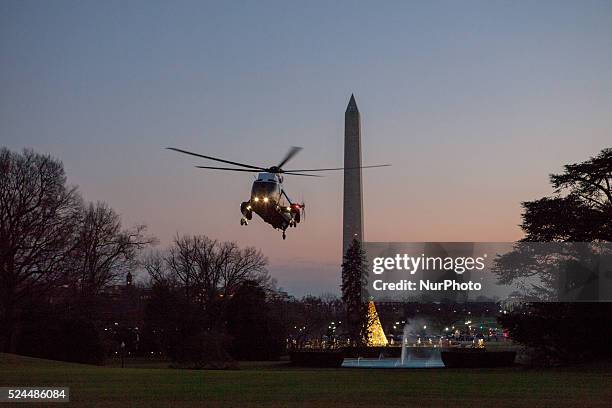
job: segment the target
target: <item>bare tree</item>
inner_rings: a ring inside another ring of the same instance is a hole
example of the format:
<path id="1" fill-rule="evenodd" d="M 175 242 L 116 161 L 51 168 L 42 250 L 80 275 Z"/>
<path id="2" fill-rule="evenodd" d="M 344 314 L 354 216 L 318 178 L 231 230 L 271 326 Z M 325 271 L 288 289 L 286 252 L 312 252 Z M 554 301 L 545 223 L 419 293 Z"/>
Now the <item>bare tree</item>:
<path id="1" fill-rule="evenodd" d="M 172 246 L 171 246 L 165 259 L 169 272 L 184 290 L 188 299 L 192 294 L 197 292 L 198 288 L 198 267 L 196 263 L 196 248 L 200 246 L 208 248 L 207 241 L 199 240 L 194 237 L 186 236 L 180 237 L 177 235 Z M 206 249 L 200 249 L 199 253 L 205 253 Z"/>
<path id="2" fill-rule="evenodd" d="M 151 286 L 157 283 L 162 284 L 165 286 L 174 287 L 178 285 L 178 283 L 174 274 L 170 272 L 166 265 L 166 261 L 164 252 L 159 250 L 152 250 L 145 254 L 142 260 L 142 265 L 144 269 L 148 274 L 150 279 L 150 284 Z"/>
<path id="3" fill-rule="evenodd" d="M 0 318 L 3 329 L 0 341 L 0 349 L 14 352 L 18 317 L 20 310 L 27 301 L 42 295 L 63 282 L 66 262 L 74 244 L 74 237 L 78 222 L 81 205 L 81 199 L 75 187 L 68 187 L 62 163 L 56 159 L 27 150 L 17 154 L 3 147 L 0 151 Z"/>
<path id="4" fill-rule="evenodd" d="M 248 280 L 254 281 L 266 288 L 273 285 L 266 269 L 267 260 L 259 250 L 249 247 L 241 249 L 235 242 L 220 242 L 202 235 L 188 236 L 177 236 L 165 255 L 159 252 L 148 255 L 145 259 L 145 267 L 154 283 L 166 284 L 170 283 L 179 287 L 187 299 L 193 304 L 197 304 L 199 308 L 209 316 L 209 320 L 216 320 L 220 317 L 223 301 L 231 296 L 242 283 Z"/>
<path id="5" fill-rule="evenodd" d="M 123 277 L 127 272 L 134 269 L 137 263 L 138 252 L 145 247 L 155 242 L 154 238 L 145 236 L 146 226 L 138 225 L 130 229 L 123 229 L 119 215 L 104 202 L 91 203 L 83 209 L 79 221 L 75 245 L 72 253 L 74 261 L 73 270 L 75 287 L 81 295 L 90 296 L 97 294 L 101 289 Z"/>
<path id="6" fill-rule="evenodd" d="M 249 280 L 257 282 L 260 286 L 269 290 L 272 283 L 266 270 L 267 260 L 260 251 L 253 247 L 248 247 L 241 249 L 233 242 L 221 244 L 223 250 L 227 255 L 227 262 L 224 262 L 221 267 L 221 277 L 225 295 L 229 294 L 235 291 L 238 285 L 242 284 L 244 281 Z"/>
<path id="7" fill-rule="evenodd" d="M 266 285 L 269 281 L 269 276 L 266 269 L 267 260 L 259 250 L 249 247 L 242 249 L 233 242 L 220 242 L 202 235 L 190 236 L 186 235 L 176 237 L 165 258 L 166 265 L 170 272 L 185 290 L 188 296 L 196 296 L 204 300 L 231 293 L 240 284 L 246 280 L 253 280 Z M 152 278 L 156 279 L 166 275 L 159 272 L 159 261 L 158 256 L 150 259 L 148 269 L 153 270 Z"/>

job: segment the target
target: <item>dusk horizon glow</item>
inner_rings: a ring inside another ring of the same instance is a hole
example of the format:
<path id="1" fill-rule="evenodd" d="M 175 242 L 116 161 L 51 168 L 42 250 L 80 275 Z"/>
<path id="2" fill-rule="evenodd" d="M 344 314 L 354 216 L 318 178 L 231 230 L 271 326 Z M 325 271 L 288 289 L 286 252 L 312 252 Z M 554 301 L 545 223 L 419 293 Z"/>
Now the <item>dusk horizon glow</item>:
<path id="1" fill-rule="evenodd" d="M 363 170 L 365 241 L 389 242 L 458 241 L 506 242 L 521 239 L 521 202 L 553 194 L 547 177 L 569 163 L 582 162 L 610 145 L 612 126 L 612 2 L 547 1 L 528 3 L 487 2 L 483 1 L 416 3 L 412 2 L 366 3 L 256 3 L 147 2 L 5 1 L 0 4 L 0 144 L 14 150 L 29 148 L 61 159 L 69 179 L 88 201 L 105 201 L 120 214 L 126 226 L 144 222 L 165 248 L 176 234 L 199 234 L 260 249 L 270 259 L 269 271 L 280 287 L 294 295 L 339 293 L 342 237 L 342 172 L 328 173 L 322 179 L 286 176 L 284 184 L 291 198 L 307 204 L 307 219 L 297 227 L 287 230 L 287 240 L 256 217 L 247 227 L 240 226 L 240 203 L 249 197 L 253 176 L 198 169 L 193 166 L 215 164 L 164 149 L 169 146 L 258 165 L 275 165 L 291 145 L 305 148 L 291 161 L 291 168 L 342 167 L 344 111 L 353 92 L 361 113 L 363 164 L 392 163 L 391 167 Z"/>

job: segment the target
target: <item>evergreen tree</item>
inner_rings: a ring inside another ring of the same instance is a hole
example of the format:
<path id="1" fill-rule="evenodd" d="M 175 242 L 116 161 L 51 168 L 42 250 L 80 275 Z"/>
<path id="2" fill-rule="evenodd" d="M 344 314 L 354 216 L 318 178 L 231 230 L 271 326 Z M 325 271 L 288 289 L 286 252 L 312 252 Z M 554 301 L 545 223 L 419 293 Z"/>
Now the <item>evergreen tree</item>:
<path id="1" fill-rule="evenodd" d="M 366 345 L 368 336 L 367 301 L 366 257 L 359 241 L 354 238 L 344 257 L 342 267 L 342 299 L 346 308 L 348 333 L 352 345 L 357 346 L 361 346 Z"/>
<path id="2" fill-rule="evenodd" d="M 524 210 L 522 228 L 526 234 L 522 243 L 529 250 L 529 242 L 612 242 L 612 148 L 605 148 L 598 155 L 581 163 L 565 165 L 563 173 L 550 175 L 550 181 L 554 189 L 555 195 L 523 203 Z M 499 318 L 514 340 L 535 349 L 543 363 L 570 362 L 612 356 L 609 344 L 612 333 L 612 303 L 526 303 Z M 537 273 L 541 276 L 549 267 L 542 272 L 535 268 L 533 255 L 525 256 L 515 251 L 499 258 L 495 270 L 501 283 L 513 283 Z"/>
<path id="3" fill-rule="evenodd" d="M 598 155 L 580 163 L 565 165 L 563 173 L 550 175 L 550 179 L 555 195 L 528 202 L 522 203 L 524 210 L 522 228 L 526 234 L 524 241 L 561 242 L 612 242 L 612 148 L 605 148 Z"/>

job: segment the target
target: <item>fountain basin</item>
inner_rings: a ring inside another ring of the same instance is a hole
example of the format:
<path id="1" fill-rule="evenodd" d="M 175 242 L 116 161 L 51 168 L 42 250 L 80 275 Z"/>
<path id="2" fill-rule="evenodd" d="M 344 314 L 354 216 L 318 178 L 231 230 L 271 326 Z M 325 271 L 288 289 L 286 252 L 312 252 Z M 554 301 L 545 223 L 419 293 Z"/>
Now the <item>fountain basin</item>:
<path id="1" fill-rule="evenodd" d="M 406 347 L 401 358 L 345 358 L 342 367 L 351 368 L 440 368 L 444 367 L 441 357 L 440 349 L 429 347 Z"/>
<path id="2" fill-rule="evenodd" d="M 444 363 L 440 360 L 431 361 L 425 360 L 418 360 L 405 362 L 402 364 L 400 359 L 359 359 L 352 358 L 343 360 L 342 367 L 347 368 L 391 368 L 396 369 L 419 368 L 444 368 Z"/>

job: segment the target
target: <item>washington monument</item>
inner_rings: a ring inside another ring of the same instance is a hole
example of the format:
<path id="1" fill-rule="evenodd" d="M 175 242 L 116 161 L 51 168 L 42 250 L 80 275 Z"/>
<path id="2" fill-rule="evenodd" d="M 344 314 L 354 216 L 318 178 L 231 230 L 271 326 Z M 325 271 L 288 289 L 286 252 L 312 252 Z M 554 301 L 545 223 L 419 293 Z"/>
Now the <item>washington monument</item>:
<path id="1" fill-rule="evenodd" d="M 362 190 L 361 149 L 361 138 L 360 115 L 354 96 L 352 94 L 345 113 L 344 158 L 344 187 L 343 210 L 343 257 L 354 238 L 361 242 L 363 238 L 363 213 Z"/>

